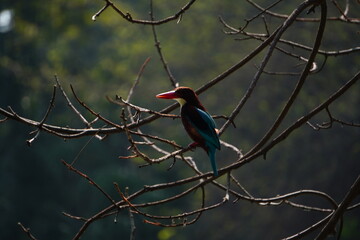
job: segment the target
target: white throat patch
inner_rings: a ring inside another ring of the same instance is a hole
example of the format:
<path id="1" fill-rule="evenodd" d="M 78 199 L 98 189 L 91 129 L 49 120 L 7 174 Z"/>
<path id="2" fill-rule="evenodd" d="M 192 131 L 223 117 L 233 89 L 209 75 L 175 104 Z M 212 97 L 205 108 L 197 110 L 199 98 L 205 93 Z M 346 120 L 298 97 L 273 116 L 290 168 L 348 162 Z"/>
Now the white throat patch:
<path id="1" fill-rule="evenodd" d="M 176 98 L 173 100 L 177 100 L 175 101 L 179 102 L 179 103 L 182 107 L 186 102 L 187 101 L 182 98 Z"/>

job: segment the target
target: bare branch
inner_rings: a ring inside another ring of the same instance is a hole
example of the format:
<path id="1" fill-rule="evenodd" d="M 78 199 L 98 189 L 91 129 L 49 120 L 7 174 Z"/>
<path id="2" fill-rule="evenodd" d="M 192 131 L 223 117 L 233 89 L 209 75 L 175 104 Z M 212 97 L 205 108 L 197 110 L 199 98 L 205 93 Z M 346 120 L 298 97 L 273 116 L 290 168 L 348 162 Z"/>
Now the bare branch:
<path id="1" fill-rule="evenodd" d="M 112 1 L 108 0 L 104 0 L 106 4 L 100 11 L 93 16 L 93 21 L 95 15 L 95 19 L 106 9 L 108 5 L 124 19 L 132 23 L 142 24 L 147 25 L 160 25 L 174 20 L 178 20 L 186 11 L 190 9 L 192 5 L 197 1 L 195 0 L 191 0 L 185 5 L 177 12 L 173 15 L 163 19 L 159 20 L 152 20 L 150 21 L 148 20 L 134 19 L 130 13 L 125 13 L 112 2 Z"/>
<path id="2" fill-rule="evenodd" d="M 157 36 L 156 29 L 155 25 L 152 25 L 152 29 L 155 45 L 156 48 L 159 55 L 160 59 L 172 85 L 174 88 L 179 86 L 179 84 L 176 80 L 172 74 L 170 69 L 169 66 L 165 60 L 164 56 L 161 49 L 160 43 Z M 154 1 L 150 0 L 150 17 L 151 21 L 154 21 L 153 6 L 153 2 Z M 182 16 L 181 14 L 180 16 Z M 180 18 L 179 19 L 180 21 Z"/>
<path id="3" fill-rule="evenodd" d="M 57 85 L 59 88 L 63 96 L 67 102 L 68 105 L 75 113 L 88 128 L 91 128 L 91 125 L 80 112 L 75 107 L 71 102 L 61 85 L 59 80 L 56 74 L 54 77 Z"/>
<path id="4" fill-rule="evenodd" d="M 284 14 L 280 14 L 275 12 L 272 12 L 267 9 L 262 7 L 258 4 L 251 0 L 247 0 L 249 3 L 263 13 L 265 13 L 271 16 L 279 18 L 288 18 L 288 15 Z M 360 23 L 360 19 L 358 18 L 350 18 L 344 19 L 343 15 L 339 17 L 329 17 L 325 20 L 332 21 L 343 21 L 351 23 L 358 24 Z M 321 21 L 320 19 L 316 18 L 300 18 L 300 17 L 296 19 L 296 21 L 309 22 L 317 22 Z M 318 5 L 317 1 L 312 1 L 315 7 L 316 6 Z M 307 13 L 309 13 L 312 11 L 310 10 L 311 11 Z M 314 8 L 313 6 L 312 10 Z"/>
<path id="5" fill-rule="evenodd" d="M 21 228 L 31 240 L 38 240 L 31 234 L 30 229 L 31 228 L 25 228 L 21 222 L 18 222 L 18 224 Z"/>
<path id="6" fill-rule="evenodd" d="M 129 102 L 133 94 L 136 87 L 139 83 L 141 77 L 145 69 L 145 68 L 149 62 L 150 61 L 150 57 L 148 57 L 145 61 L 141 67 L 139 71 L 136 79 L 134 83 L 130 89 L 128 95 L 127 100 L 126 98 L 126 102 Z"/>
<path id="7" fill-rule="evenodd" d="M 325 0 L 307 0 L 294 7 L 290 15 L 276 12 L 285 2 L 281 0 L 275 0 L 264 7 L 252 0 L 246 0 L 255 10 L 249 18 L 245 19 L 245 25 L 238 28 L 232 26 L 219 17 L 225 33 L 242 41 L 246 40 L 259 44 L 253 49 L 249 49 L 249 53 L 230 67 L 222 70 L 217 76 L 207 80 L 196 92 L 201 94 L 210 89 L 218 87 L 234 73 L 242 74 L 243 67 L 253 61 L 260 61 L 256 65 L 255 74 L 250 80 L 243 96 L 238 97 L 225 111 L 230 111 L 213 117 L 220 120 L 223 124 L 217 133 L 221 135 L 226 132 L 230 134 L 229 125 L 240 125 L 242 130 L 245 126 L 239 116 L 248 114 L 241 112 L 253 107 L 250 100 L 259 88 L 270 86 L 262 83 L 261 79 L 266 73 L 271 80 L 280 75 L 296 77 L 292 91 L 274 119 L 269 119 L 272 123 L 258 140 L 240 141 L 232 136 L 224 136 L 221 141 L 222 151 L 217 157 L 221 166 L 218 177 L 211 172 L 204 172 L 197 164 L 200 160 L 197 154 L 190 153 L 201 144 L 197 143 L 183 147 L 173 140 L 171 136 L 157 136 L 150 123 L 163 118 L 181 118 L 178 114 L 170 114 L 180 104 L 172 104 L 161 110 L 135 104 L 133 99 L 137 90 L 143 86 L 140 82 L 151 58 L 146 59 L 140 67 L 126 97 L 106 98 L 109 102 L 118 105 L 122 111 L 119 119 L 113 120 L 113 115 L 108 116 L 96 110 L 76 93 L 74 87 L 70 86 L 74 98 L 80 106 L 75 107 L 56 75 L 52 98 L 43 118 L 38 122 L 24 116 L 9 106 L 6 110 L 0 107 L 1 123 L 13 120 L 34 128 L 31 139 L 27 141 L 29 145 L 40 136 L 40 131 L 47 132 L 61 138 L 77 138 L 91 136 L 70 164 L 62 160 L 63 165 L 96 188 L 99 194 L 104 196 L 109 202 L 105 208 L 97 210 L 89 217 L 77 216 L 63 211 L 63 215 L 82 224 L 73 237 L 74 240 L 82 238 L 87 229 L 101 219 L 113 216 L 115 223 L 122 209 L 128 213 L 127 219 L 130 227 L 130 239 L 135 240 L 137 224 L 148 224 L 164 227 L 179 227 L 197 223 L 203 214 L 222 207 L 231 199 L 232 204 L 252 203 L 257 207 L 280 207 L 300 211 L 306 211 L 321 217 L 313 222 L 309 223 L 301 230 L 283 239 L 300 239 L 312 233 L 318 233 L 318 239 L 323 239 L 337 226 L 341 230 L 343 213 L 359 208 L 360 203 L 352 203 L 360 188 L 360 175 L 339 204 L 334 200 L 338 197 L 325 192 L 311 189 L 300 189 L 296 191 L 283 190 L 281 194 L 273 193 L 264 197 L 259 193 L 252 192 L 253 185 L 246 186 L 239 176 L 243 166 L 266 155 L 271 149 L 277 147 L 303 125 L 307 124 L 315 130 L 329 129 L 338 124 L 350 127 L 360 127 L 359 123 L 346 120 L 348 116 L 339 114 L 330 106 L 350 89 L 360 78 L 360 72 L 352 75 L 346 83 L 341 85 L 319 104 L 312 106 L 312 110 L 293 119 L 293 115 L 289 114 L 296 106 L 309 76 L 317 74 L 322 76 L 329 68 L 328 58 L 336 56 L 350 57 L 360 51 L 360 46 L 344 46 L 330 50 L 320 43 L 325 39 L 324 31 L 325 26 L 330 20 L 349 25 L 360 23 L 360 19 L 353 18 L 352 5 L 348 0 L 343 3 L 333 0 L 329 12 L 335 15 L 329 17 Z M 119 194 L 114 198 L 89 176 L 73 166 L 89 142 L 95 137 L 101 140 L 111 134 L 122 134 L 126 140 L 120 144 L 129 146 L 126 153 L 118 157 L 129 164 L 137 164 L 128 159 L 138 158 L 142 161 L 139 166 L 153 171 L 153 164 L 166 164 L 165 169 L 176 172 L 170 179 L 156 178 L 151 181 L 135 182 L 137 187 L 131 194 L 128 187 L 124 189 L 114 182 L 114 191 Z M 168 23 L 175 20 L 179 24 L 184 14 L 193 6 L 196 0 L 188 0 L 184 6 L 174 11 L 172 15 L 156 21 L 153 2 L 149 0 L 149 20 L 137 19 L 109 0 L 103 0 L 105 5 L 91 17 L 95 21 L 103 14 L 107 14 L 110 6 L 119 17 L 131 23 L 150 25 L 159 60 L 173 87 L 179 86 L 165 58 L 166 53 L 160 44 L 157 25 Z M 78 122 L 85 126 L 78 128 L 49 124 L 48 120 L 54 106 L 57 87 L 68 105 L 67 111 L 75 113 Z M 309 39 L 287 37 L 290 33 L 289 28 L 296 27 L 295 23 L 312 22 L 319 26 L 312 47 L 305 42 Z M 269 64 L 277 56 L 273 53 L 278 53 L 281 58 L 299 61 L 302 71 L 298 72 L 286 69 L 284 64 L 281 69 L 271 70 Z M 166 213 L 159 211 L 159 207 L 191 200 L 191 207 L 176 208 L 176 212 Z M 305 13 L 315 12 L 321 9 L 320 18 L 303 17 Z M 35 240 L 29 229 L 18 223 L 22 230 L 30 239 Z M 312 123 L 322 113 L 326 113 L 325 121 L 318 123 Z M 250 28 L 259 23 L 261 32 L 252 32 Z M 88 112 L 92 121 L 81 115 L 84 110 Z M 249 149 L 246 155 L 242 153 L 241 147 Z M 186 171 L 178 171 L 177 167 L 184 167 Z M 146 82 L 146 87 L 153 83 Z"/>
<path id="8" fill-rule="evenodd" d="M 49 115 L 54 106 L 54 104 L 56 93 L 56 85 L 55 87 L 54 85 L 53 90 L 52 98 L 51 98 L 49 106 L 43 118 L 39 123 L 37 126 L 37 130 L 35 132 L 31 132 L 36 134 L 35 135 L 33 138 L 26 141 L 29 147 L 30 145 L 31 147 L 32 142 L 38 137 L 41 129 Z"/>
<path id="9" fill-rule="evenodd" d="M 88 176 L 77 169 L 63 160 L 61 162 L 70 170 L 87 180 L 87 181 L 101 192 L 115 207 L 117 207 L 116 202 L 111 198 L 109 194 L 108 194 L 95 182 Z"/>
<path id="10" fill-rule="evenodd" d="M 110 4 L 109 2 L 106 2 L 106 5 L 102 8 L 95 14 L 92 16 L 92 20 L 95 21 L 96 21 L 96 18 L 100 16 L 107 8 L 108 6 L 109 8 Z"/>
<path id="11" fill-rule="evenodd" d="M 300 91 L 303 85 L 311 70 L 314 61 L 321 43 L 322 38 L 325 27 L 327 13 L 326 4 L 321 4 L 321 20 L 315 42 L 313 50 L 305 67 L 291 95 L 286 104 L 273 125 L 263 137 L 249 152 L 244 155 L 248 156 L 260 149 L 270 138 L 275 132 L 277 128 L 278 128 L 285 117 Z M 294 11 L 290 18 L 293 22 L 297 15 L 303 11 L 303 10 L 309 6 L 309 3 L 305 4 L 303 3 L 297 10 L 299 11 Z M 280 35 L 277 37 L 280 38 Z"/>
<path id="12" fill-rule="evenodd" d="M 359 175 L 341 203 L 340 204 L 338 208 L 334 211 L 331 217 L 325 226 L 317 237 L 316 240 L 322 240 L 324 239 L 332 232 L 336 225 L 338 221 L 342 216 L 351 202 L 355 197 L 359 195 L 360 191 L 360 175 Z"/>

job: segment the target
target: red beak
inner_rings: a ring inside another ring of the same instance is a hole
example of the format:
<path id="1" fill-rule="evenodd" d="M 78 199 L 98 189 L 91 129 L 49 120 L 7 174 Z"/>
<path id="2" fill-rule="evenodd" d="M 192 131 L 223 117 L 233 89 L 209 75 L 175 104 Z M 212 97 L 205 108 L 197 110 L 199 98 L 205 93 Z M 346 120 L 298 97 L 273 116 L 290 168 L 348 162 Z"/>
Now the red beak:
<path id="1" fill-rule="evenodd" d="M 180 98 L 178 94 L 173 90 L 171 91 L 170 91 L 158 94 L 159 95 L 156 95 L 157 98 L 170 99 Z"/>

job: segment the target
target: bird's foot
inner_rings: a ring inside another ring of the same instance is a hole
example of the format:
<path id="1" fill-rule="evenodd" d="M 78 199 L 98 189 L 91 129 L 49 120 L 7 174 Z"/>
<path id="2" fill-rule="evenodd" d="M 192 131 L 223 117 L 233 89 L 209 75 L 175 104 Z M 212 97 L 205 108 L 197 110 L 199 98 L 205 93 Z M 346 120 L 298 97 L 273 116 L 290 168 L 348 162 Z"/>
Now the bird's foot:
<path id="1" fill-rule="evenodd" d="M 199 143 L 195 142 L 194 142 L 190 144 L 189 143 L 188 148 L 190 148 L 190 150 L 194 150 L 198 145 L 199 147 Z"/>

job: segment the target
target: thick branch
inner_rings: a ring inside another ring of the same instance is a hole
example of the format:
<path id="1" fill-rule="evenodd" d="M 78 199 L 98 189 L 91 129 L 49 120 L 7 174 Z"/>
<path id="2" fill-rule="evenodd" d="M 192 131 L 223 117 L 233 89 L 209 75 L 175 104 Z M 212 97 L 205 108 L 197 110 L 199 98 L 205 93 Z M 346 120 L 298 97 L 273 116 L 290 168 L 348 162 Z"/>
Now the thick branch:
<path id="1" fill-rule="evenodd" d="M 321 20 L 317 34 L 314 46 L 308 61 L 298 81 L 296 86 L 291 95 L 280 114 L 278 116 L 276 120 L 273 125 L 263 137 L 249 152 L 244 155 L 248 156 L 259 150 L 271 137 L 275 132 L 278 128 L 290 109 L 298 95 L 310 72 L 312 68 L 315 58 L 320 47 L 321 42 L 323 35 L 325 27 L 327 11 L 326 6 L 326 1 L 322 1 L 321 8 Z M 308 5 L 302 4 L 302 8 L 299 7 L 296 16 L 294 13 L 292 21 L 297 15 L 307 7 L 310 5 L 306 4 Z"/>
<path id="2" fill-rule="evenodd" d="M 353 199 L 360 194 L 360 175 L 359 175 L 341 203 L 337 209 L 335 210 L 330 219 L 317 237 L 316 240 L 322 240 L 326 238 L 334 229 L 338 221 L 342 216 L 347 209 Z"/>

